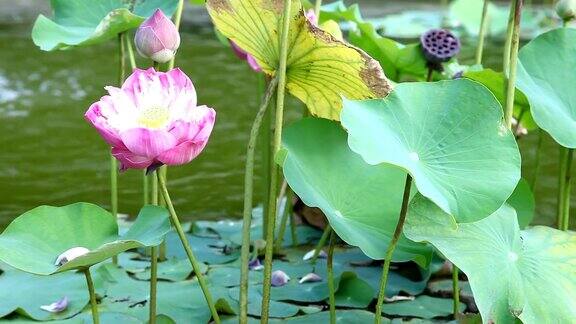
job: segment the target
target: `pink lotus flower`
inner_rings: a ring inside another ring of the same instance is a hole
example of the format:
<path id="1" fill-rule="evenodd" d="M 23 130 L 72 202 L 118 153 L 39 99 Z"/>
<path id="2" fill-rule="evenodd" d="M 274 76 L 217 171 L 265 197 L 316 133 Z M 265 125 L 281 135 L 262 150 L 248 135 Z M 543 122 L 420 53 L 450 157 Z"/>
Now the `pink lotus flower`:
<path id="1" fill-rule="evenodd" d="M 138 53 L 142 56 L 153 60 L 160 63 L 165 63 L 171 60 L 174 56 L 180 44 L 180 35 L 174 23 L 158 8 L 153 15 L 147 19 L 140 25 L 135 34 L 135 46 Z"/>
<path id="2" fill-rule="evenodd" d="M 245 51 L 241 48 L 234 42 L 231 40 L 229 40 L 231 46 L 233 50 L 237 57 L 243 60 L 247 61 L 247 62 L 253 71 L 257 72 L 261 72 L 262 70 L 258 63 L 256 61 L 254 57 Z"/>
<path id="3" fill-rule="evenodd" d="M 121 162 L 120 169 L 124 170 L 129 168 L 142 169 L 162 164 L 171 165 L 181 165 L 189 162 L 199 155 L 206 145 L 215 122 L 215 110 L 206 106 L 197 106 L 196 91 L 190 79 L 178 68 L 165 73 L 151 69 L 145 70 L 135 70 L 120 88 L 109 86 L 105 88 L 109 93 L 91 106 L 84 116 L 97 130 L 107 143 L 112 146 L 112 155 Z"/>

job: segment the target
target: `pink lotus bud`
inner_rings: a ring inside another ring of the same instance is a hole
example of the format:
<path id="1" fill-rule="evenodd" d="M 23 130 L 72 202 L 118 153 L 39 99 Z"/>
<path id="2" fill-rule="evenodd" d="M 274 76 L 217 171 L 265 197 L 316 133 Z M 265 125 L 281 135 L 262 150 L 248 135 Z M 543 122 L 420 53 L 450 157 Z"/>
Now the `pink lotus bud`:
<path id="1" fill-rule="evenodd" d="M 145 169 L 163 164 L 168 165 L 180 165 L 188 163 L 199 155 L 207 144 L 215 122 L 216 111 L 206 106 L 197 106 L 196 92 L 191 80 L 178 68 L 165 73 L 151 69 L 145 70 L 136 69 L 127 79 L 121 88 L 107 87 L 109 94 L 90 106 L 85 115 L 86 120 L 93 125 L 103 138 L 112 148 L 112 155 L 120 161 L 120 169 Z"/>
<path id="2" fill-rule="evenodd" d="M 254 57 L 245 51 L 241 48 L 234 42 L 231 40 L 229 40 L 231 46 L 233 50 L 237 57 L 243 60 L 247 61 L 247 62 L 253 71 L 257 72 L 261 72 L 262 70 L 260 66 L 259 66 Z"/>
<path id="3" fill-rule="evenodd" d="M 314 9 L 309 9 L 309 10 L 305 12 L 305 16 L 310 23 L 314 26 L 318 27 L 318 22 L 319 24 L 318 17 L 315 12 Z"/>
<path id="4" fill-rule="evenodd" d="M 143 22 L 137 30 L 135 36 L 135 45 L 138 52 L 142 57 L 149 58 L 160 63 L 165 63 L 171 60 L 174 56 L 180 44 L 180 35 L 174 23 L 158 8 L 154 14 Z"/>

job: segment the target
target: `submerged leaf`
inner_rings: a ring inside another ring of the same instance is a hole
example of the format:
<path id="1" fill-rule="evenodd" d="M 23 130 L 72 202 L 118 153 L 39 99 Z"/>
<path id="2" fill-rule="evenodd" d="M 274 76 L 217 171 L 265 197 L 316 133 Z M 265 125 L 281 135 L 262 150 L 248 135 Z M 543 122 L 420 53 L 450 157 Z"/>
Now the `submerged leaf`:
<path id="1" fill-rule="evenodd" d="M 451 216 L 445 213 L 429 200 L 414 200 L 411 204 L 404 233 L 413 240 L 430 242 L 444 255 L 467 275 L 476 303 L 485 323 L 513 323 L 516 316 L 525 323 L 569 323 L 576 317 L 576 237 L 573 233 L 540 226 L 521 231 L 514 211 L 510 206 L 505 205 L 488 217 L 474 223 L 461 224 L 457 227 L 445 226 L 452 222 Z"/>
<path id="2" fill-rule="evenodd" d="M 339 40 L 326 31 L 312 25 L 306 18 L 299 0 L 292 0 L 292 9 L 289 14 L 290 24 L 289 43 L 287 63 L 287 90 L 304 102 L 312 114 L 324 118 L 339 120 L 343 97 L 354 99 L 364 99 L 382 97 L 388 94 L 391 88 L 378 62 L 361 50 Z M 279 61 L 279 38 L 282 16 L 283 2 L 279 0 L 207 0 L 208 10 L 217 28 L 225 35 L 254 57 L 263 71 L 269 75 L 275 75 Z"/>

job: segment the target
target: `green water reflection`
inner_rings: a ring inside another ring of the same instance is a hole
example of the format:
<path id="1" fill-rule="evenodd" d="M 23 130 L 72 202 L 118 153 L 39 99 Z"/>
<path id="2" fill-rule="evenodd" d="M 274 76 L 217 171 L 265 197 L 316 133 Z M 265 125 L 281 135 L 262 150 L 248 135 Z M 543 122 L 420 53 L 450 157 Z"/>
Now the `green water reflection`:
<path id="1" fill-rule="evenodd" d="M 50 53 L 41 52 L 30 42 L 28 29 L 4 30 L 0 31 L 0 145 L 2 152 L 0 163 L 0 228 L 21 213 L 40 204 L 62 205 L 78 201 L 92 202 L 104 207 L 108 207 L 108 154 L 106 145 L 83 119 L 83 114 L 90 104 L 104 94 L 103 86 L 116 83 L 116 45 L 113 41 L 104 45 L 79 50 Z M 173 168 L 169 172 L 171 190 L 179 211 L 183 216 L 206 219 L 239 216 L 242 208 L 242 193 L 244 153 L 251 122 L 256 110 L 256 76 L 227 49 L 216 40 L 210 30 L 200 30 L 184 34 L 177 64 L 192 78 L 197 90 L 200 104 L 206 104 L 217 109 L 217 122 L 212 138 L 204 153 L 189 165 Z M 557 158 L 557 148 L 548 137 L 545 142 L 537 203 L 538 223 L 552 224 L 554 219 Z M 120 176 L 120 212 L 133 214 L 138 210 L 142 200 L 140 171 L 128 171 Z M 533 161 L 533 148 L 537 140 L 534 133 L 521 141 L 524 164 L 525 177 L 530 178 Z M 487 64 L 496 68 L 501 56 L 501 44 L 492 44 L 487 53 Z M 301 105 L 292 100 L 288 108 L 288 120 L 293 120 L 301 114 Z M 474 50 L 468 45 L 462 54 L 463 62 L 470 62 Z M 256 200 L 261 198 L 261 184 L 256 185 Z"/>

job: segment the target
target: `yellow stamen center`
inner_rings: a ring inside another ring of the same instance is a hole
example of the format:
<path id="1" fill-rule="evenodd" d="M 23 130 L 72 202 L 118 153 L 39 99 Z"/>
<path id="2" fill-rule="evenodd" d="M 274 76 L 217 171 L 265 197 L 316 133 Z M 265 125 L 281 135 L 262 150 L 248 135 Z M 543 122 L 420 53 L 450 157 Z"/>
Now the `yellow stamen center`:
<path id="1" fill-rule="evenodd" d="M 150 107 L 143 111 L 140 115 L 138 121 L 139 124 L 147 128 L 155 129 L 163 127 L 167 123 L 169 119 L 169 114 L 168 110 L 164 108 L 154 107 Z"/>

